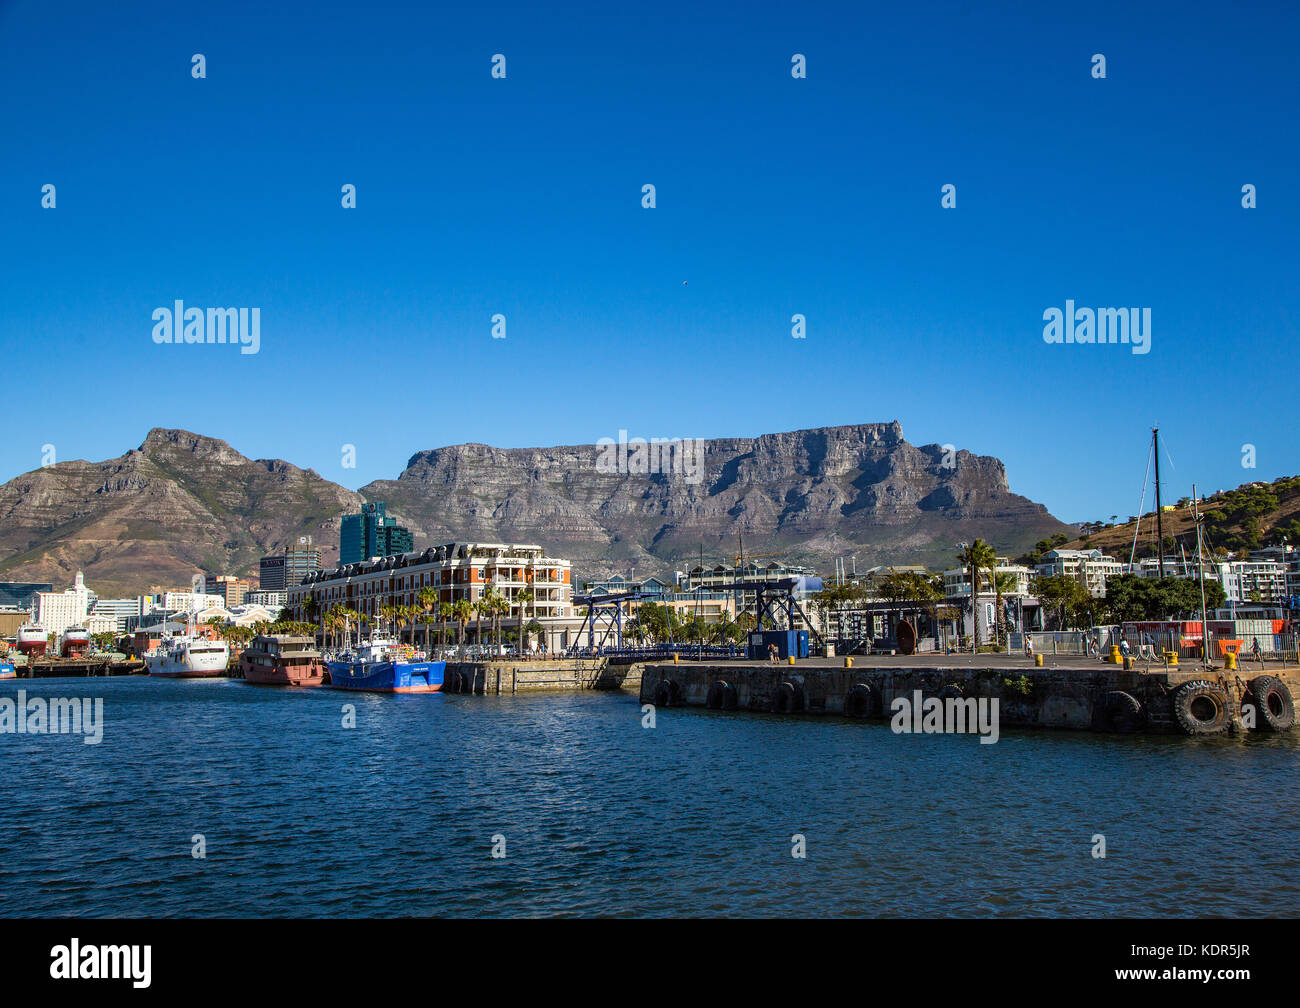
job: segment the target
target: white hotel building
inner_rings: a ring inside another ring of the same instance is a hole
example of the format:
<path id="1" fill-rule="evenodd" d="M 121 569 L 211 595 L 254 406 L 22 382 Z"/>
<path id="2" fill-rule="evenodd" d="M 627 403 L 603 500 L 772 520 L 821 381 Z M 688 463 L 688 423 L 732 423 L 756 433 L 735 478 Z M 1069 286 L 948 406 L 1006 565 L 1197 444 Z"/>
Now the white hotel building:
<path id="1" fill-rule="evenodd" d="M 33 622 L 40 625 L 48 634 L 60 635 L 70 627 L 84 626 L 94 595 L 85 585 L 82 571 L 77 571 L 73 587 L 62 592 L 37 592 L 32 597 L 32 610 Z"/>
<path id="2" fill-rule="evenodd" d="M 292 619 L 309 621 L 307 603 L 312 599 L 319 614 L 339 605 L 375 617 L 383 606 L 419 605 L 418 594 L 423 587 L 435 589 L 440 603 L 477 602 L 492 588 L 510 603 L 510 613 L 501 619 L 502 628 L 516 628 L 521 617 L 525 624 L 533 618 L 543 625 L 548 650 L 559 650 L 571 644 L 579 619 L 573 615 L 570 561 L 549 557 L 538 545 L 487 543 L 452 544 L 416 552 L 369 560 L 309 574 L 300 585 L 289 586 L 287 606 Z"/>

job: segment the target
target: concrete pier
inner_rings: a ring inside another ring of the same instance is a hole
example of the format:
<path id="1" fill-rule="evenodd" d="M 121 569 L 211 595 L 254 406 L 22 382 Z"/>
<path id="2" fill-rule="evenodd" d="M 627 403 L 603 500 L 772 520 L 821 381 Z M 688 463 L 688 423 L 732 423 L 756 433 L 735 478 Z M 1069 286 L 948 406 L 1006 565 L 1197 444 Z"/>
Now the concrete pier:
<path id="1" fill-rule="evenodd" d="M 641 666 L 612 666 L 604 659 L 567 659 L 531 661 L 447 662 L 444 678 L 443 692 L 504 695 L 547 690 L 581 690 L 634 688 L 640 684 Z"/>
<path id="2" fill-rule="evenodd" d="M 146 670 L 144 663 L 138 659 L 114 662 L 100 659 L 53 659 L 43 658 L 15 667 L 16 678 L 48 678 L 116 676 L 144 674 Z"/>
<path id="3" fill-rule="evenodd" d="M 692 663 L 656 663 L 645 666 L 640 687 L 640 702 L 663 707 L 694 706 L 725 710 L 887 719 L 895 698 L 913 699 L 918 690 L 923 698 L 997 698 L 1000 725 L 1018 727 L 1162 733 L 1180 731 L 1174 701 L 1180 687 L 1190 682 L 1205 683 L 1221 692 L 1222 713 L 1204 712 L 1224 723 L 1220 730 L 1243 730 L 1242 705 L 1251 701 L 1250 683 L 1262 674 L 1283 681 L 1293 696 L 1300 695 L 1300 676 L 1295 665 L 1227 671 L 1190 666 L 1143 669 L 1080 660 L 1059 667 L 1036 667 L 1023 659 L 994 655 L 964 655 L 945 662 L 939 655 L 918 659 L 857 660 L 852 668 L 825 658 L 789 664 L 754 662 Z M 1133 703 L 1115 695 L 1126 694 Z"/>

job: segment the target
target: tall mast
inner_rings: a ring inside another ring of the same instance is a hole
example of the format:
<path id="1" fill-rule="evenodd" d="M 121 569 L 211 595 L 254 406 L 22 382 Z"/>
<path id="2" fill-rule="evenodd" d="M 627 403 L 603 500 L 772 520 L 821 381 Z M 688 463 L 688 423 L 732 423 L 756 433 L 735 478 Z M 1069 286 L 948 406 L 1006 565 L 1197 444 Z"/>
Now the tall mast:
<path id="1" fill-rule="evenodd" d="M 1201 598 L 1201 609 L 1202 623 L 1201 627 L 1202 647 L 1202 664 L 1207 667 L 1209 663 L 1208 632 L 1208 626 L 1204 574 L 1204 566 L 1202 556 L 1202 520 L 1196 486 L 1193 484 L 1193 515 L 1197 533 L 1197 552 L 1198 574 Z"/>
<path id="2" fill-rule="evenodd" d="M 1162 511 L 1160 485 L 1159 462 L 1158 427 L 1152 428 L 1153 438 L 1154 467 L 1155 479 L 1156 511 L 1156 522 L 1157 526 L 1159 577 L 1163 579 L 1165 575 L 1164 542 L 1162 523 Z"/>

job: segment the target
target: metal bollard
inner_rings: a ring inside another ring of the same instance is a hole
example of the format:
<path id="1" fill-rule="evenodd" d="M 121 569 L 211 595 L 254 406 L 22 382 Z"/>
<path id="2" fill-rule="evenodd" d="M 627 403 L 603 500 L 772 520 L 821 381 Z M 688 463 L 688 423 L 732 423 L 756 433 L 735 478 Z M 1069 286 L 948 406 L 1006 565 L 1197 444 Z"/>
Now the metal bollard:
<path id="1" fill-rule="evenodd" d="M 850 656 L 846 656 L 844 659 L 844 668 L 853 668 L 853 658 Z"/>

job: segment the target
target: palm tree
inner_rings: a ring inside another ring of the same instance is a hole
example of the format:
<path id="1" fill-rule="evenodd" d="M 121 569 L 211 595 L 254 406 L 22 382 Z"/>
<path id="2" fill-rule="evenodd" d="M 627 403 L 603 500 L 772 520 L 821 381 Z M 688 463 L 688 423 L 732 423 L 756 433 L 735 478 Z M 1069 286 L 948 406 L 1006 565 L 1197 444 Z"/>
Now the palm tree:
<path id="1" fill-rule="evenodd" d="M 436 590 L 427 586 L 420 589 L 416 596 L 420 613 L 424 617 L 425 639 L 425 653 L 430 654 L 430 637 L 431 629 L 429 625 L 431 615 L 438 607 L 438 594 Z"/>
<path id="2" fill-rule="evenodd" d="M 519 607 L 519 613 L 518 617 L 519 627 L 519 653 L 522 654 L 523 646 L 523 637 L 525 613 L 525 609 L 534 602 L 535 598 L 534 592 L 529 588 L 516 596 L 516 601 Z"/>
<path id="3" fill-rule="evenodd" d="M 495 632 L 499 643 L 502 631 L 501 622 L 503 618 L 508 617 L 511 609 L 511 604 L 509 600 L 502 595 L 498 595 L 494 601 L 494 619 L 497 626 Z"/>
<path id="4" fill-rule="evenodd" d="M 304 620 L 315 625 L 318 621 L 321 611 L 321 607 L 313 592 L 303 602 L 303 608 Z"/>
<path id="5" fill-rule="evenodd" d="M 998 571 L 990 568 L 989 573 L 991 587 L 995 594 L 995 634 L 1000 642 L 1004 631 L 1003 624 L 1003 595 L 1016 591 L 1017 585 L 1017 579 L 1015 574 L 1009 571 Z"/>
<path id="6" fill-rule="evenodd" d="M 980 642 L 979 595 L 979 579 L 981 571 L 994 568 L 997 560 L 996 553 L 992 546 L 981 539 L 977 538 L 958 555 L 959 562 L 968 567 L 971 575 L 972 609 L 974 640 L 974 648 L 978 649 Z"/>
<path id="7" fill-rule="evenodd" d="M 485 594 L 472 604 L 472 607 L 475 615 L 476 629 L 476 645 L 482 646 L 482 636 L 481 625 L 483 616 L 488 614 L 489 603 Z"/>
<path id="8" fill-rule="evenodd" d="M 454 605 L 449 602 L 441 602 L 438 607 L 440 648 L 445 647 L 445 641 L 447 624 L 453 620 L 455 616 L 455 612 Z"/>
<path id="9" fill-rule="evenodd" d="M 461 599 L 452 604 L 452 616 L 458 627 L 457 641 L 458 647 L 463 645 L 466 628 L 468 623 L 474 616 L 474 605 L 466 599 Z"/>

